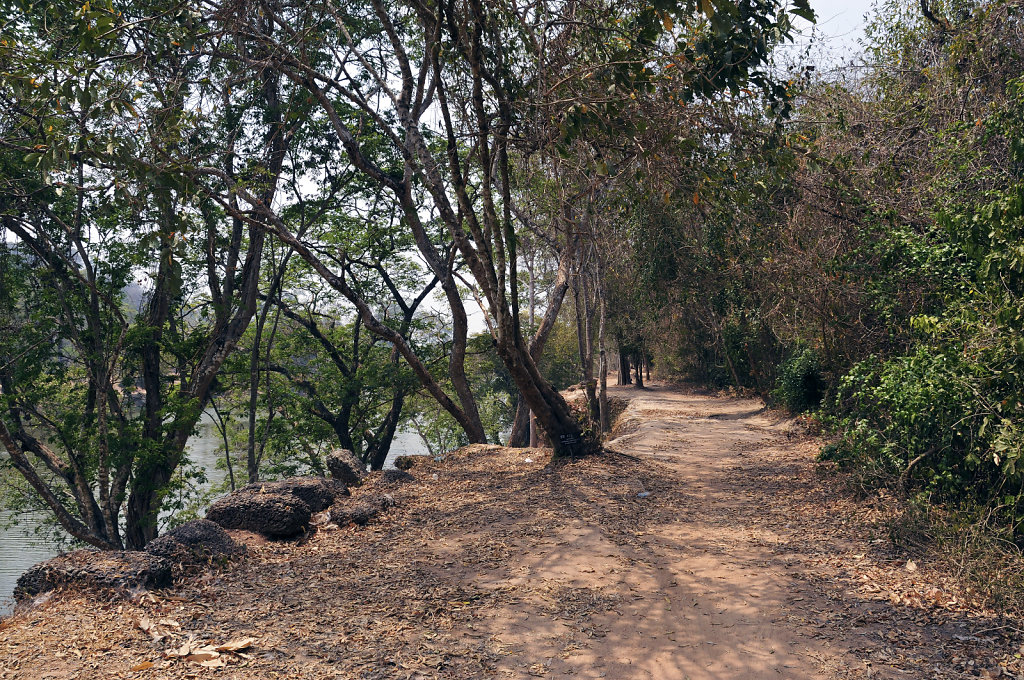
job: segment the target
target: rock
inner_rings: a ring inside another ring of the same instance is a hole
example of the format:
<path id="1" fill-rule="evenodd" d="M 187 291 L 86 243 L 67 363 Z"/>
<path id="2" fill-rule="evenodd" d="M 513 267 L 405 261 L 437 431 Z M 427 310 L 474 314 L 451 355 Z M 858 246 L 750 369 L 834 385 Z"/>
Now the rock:
<path id="1" fill-rule="evenodd" d="M 395 505 L 394 498 L 386 494 L 363 497 L 353 501 L 336 503 L 330 508 L 331 520 L 339 526 L 346 526 L 350 524 L 365 525 L 376 516 Z"/>
<path id="2" fill-rule="evenodd" d="M 394 470 L 385 470 L 380 473 L 379 478 L 379 483 L 385 485 L 396 485 L 413 481 L 415 481 L 415 476 L 405 471 L 396 469 Z"/>
<path id="3" fill-rule="evenodd" d="M 235 542 L 220 525 L 207 519 L 197 519 L 184 524 L 151 541 L 145 548 L 146 552 L 169 560 L 176 565 L 188 569 L 203 566 L 212 562 L 223 563 L 246 552 L 245 547 Z"/>
<path id="4" fill-rule="evenodd" d="M 350 494 L 347 487 L 341 480 L 316 477 L 292 477 L 284 480 L 261 482 L 249 485 L 215 502 L 207 512 L 207 519 L 227 529 L 242 529 L 256 532 L 271 538 L 294 536 L 303 532 L 310 524 L 311 515 L 329 508 L 338 500 Z"/>
<path id="5" fill-rule="evenodd" d="M 242 487 L 239 492 L 266 493 L 285 493 L 294 495 L 307 504 L 311 512 L 315 513 L 329 508 L 338 498 L 350 495 L 347 486 L 342 482 L 336 479 L 328 479 L 320 477 L 293 477 L 282 480 L 269 482 L 259 482 Z"/>
<path id="6" fill-rule="evenodd" d="M 416 464 L 417 460 L 425 458 L 424 456 L 415 456 L 408 455 L 404 456 L 399 456 L 395 458 L 394 462 L 396 469 L 406 471 L 412 468 Z"/>
<path id="7" fill-rule="evenodd" d="M 19 600 L 62 587 L 108 588 L 115 589 L 161 588 L 170 586 L 172 582 L 172 563 L 165 558 L 142 551 L 99 551 L 86 549 L 71 552 L 33 566 L 18 579 L 14 592 L 15 597 Z"/>
<path id="8" fill-rule="evenodd" d="M 358 486 L 367 475 L 366 466 L 350 449 L 336 449 L 327 454 L 327 467 L 332 477 L 347 485 Z"/>
<path id="9" fill-rule="evenodd" d="M 263 493 L 239 490 L 232 493 L 216 501 L 207 511 L 206 518 L 227 529 L 240 529 L 252 531 L 271 538 L 284 538 L 300 534 L 309 526 L 312 513 L 309 506 L 299 497 L 290 493 Z"/>

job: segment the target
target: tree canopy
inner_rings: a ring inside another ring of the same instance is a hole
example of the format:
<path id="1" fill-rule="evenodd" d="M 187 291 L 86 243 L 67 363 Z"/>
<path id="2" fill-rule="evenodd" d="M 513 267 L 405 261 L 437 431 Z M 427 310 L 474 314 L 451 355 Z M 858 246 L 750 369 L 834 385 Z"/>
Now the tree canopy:
<path id="1" fill-rule="evenodd" d="M 807 0 L 586 0 L 521 4 L 502 0 L 240 1 L 17 3 L 0 26 L 0 315 L 0 434 L 17 482 L 76 539 L 103 548 L 140 547 L 158 535 L 165 498 L 183 481 L 188 441 L 205 413 L 218 421 L 231 481 L 295 471 L 322 473 L 325 450 L 343 446 L 379 469 L 401 431 L 419 430 L 438 451 L 462 443 L 547 444 L 558 458 L 595 453 L 609 427 L 607 375 L 642 386 L 650 371 L 758 393 L 792 410 L 816 410 L 838 437 L 828 456 L 845 464 L 868 457 L 901 481 L 939 494 L 1002 498 L 1015 523 L 1019 493 L 1020 220 L 1021 40 L 1017 7 L 1007 2 L 929 4 L 894 0 L 879 7 L 867 29 L 865 64 L 824 74 L 812 64 L 781 65 L 777 49 L 795 37 L 794 21 L 815 19 Z M 582 385 L 587 407 L 573 410 L 560 391 L 573 381 Z"/>

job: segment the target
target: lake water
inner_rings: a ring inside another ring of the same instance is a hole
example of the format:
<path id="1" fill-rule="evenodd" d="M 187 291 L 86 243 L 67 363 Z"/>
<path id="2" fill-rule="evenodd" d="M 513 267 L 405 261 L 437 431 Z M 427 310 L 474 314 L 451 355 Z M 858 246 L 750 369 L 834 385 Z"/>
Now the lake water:
<path id="1" fill-rule="evenodd" d="M 9 614 L 13 606 L 12 593 L 18 577 L 34 564 L 49 559 L 60 552 L 54 541 L 34 532 L 40 525 L 39 517 L 21 517 L 19 525 L 10 529 L 0 529 L 0 617 Z M 204 491 L 222 483 L 227 476 L 227 470 L 216 467 L 223 454 L 219 449 L 222 442 L 219 433 L 208 416 L 204 413 L 204 421 L 200 424 L 198 433 L 189 440 L 189 458 L 205 470 L 207 478 Z M 423 455 L 427 450 L 416 432 L 398 432 L 395 437 L 385 467 L 393 467 L 394 458 L 404 455 Z M 236 465 L 236 482 L 244 482 L 245 471 Z M 9 513 L 0 512 L 0 524 L 6 524 L 10 517 Z"/>

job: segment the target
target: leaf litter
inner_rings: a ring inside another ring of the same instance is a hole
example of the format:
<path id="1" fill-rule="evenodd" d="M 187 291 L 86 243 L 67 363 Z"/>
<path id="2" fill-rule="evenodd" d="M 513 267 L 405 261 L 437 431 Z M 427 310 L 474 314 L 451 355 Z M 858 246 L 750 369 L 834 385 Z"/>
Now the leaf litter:
<path id="1" fill-rule="evenodd" d="M 627 677 L 640 666 L 723 663 L 749 609 L 785 628 L 794 652 L 765 650 L 765 664 L 776 663 L 772 677 L 805 677 L 799 663 L 812 663 L 817 678 L 1024 678 L 1019 621 L 984 608 L 957 581 L 919 557 L 909 560 L 879 538 L 889 507 L 880 499 L 857 500 L 812 464 L 817 442 L 762 415 L 749 418 L 715 417 L 721 411 L 745 413 L 750 401 L 661 388 L 641 393 L 623 389 L 617 395 L 633 400 L 611 454 L 552 466 L 544 451 L 471 446 L 437 460 L 418 459 L 410 471 L 417 481 L 386 490 L 373 480 L 353 494 L 392 493 L 398 505 L 366 526 L 319 531 L 303 542 L 276 542 L 237 533 L 250 547 L 247 560 L 178 584 L 174 590 L 142 594 L 129 600 L 107 593 L 63 592 L 20 612 L 0 625 L 0 678 L 190 677 L 349 679 L 579 676 Z M 698 568 L 715 560 L 755 577 L 770 572 L 784 594 L 730 586 L 733 574 Z M 705 446 L 717 441 L 713 459 L 678 461 L 670 457 Z M 742 677 L 719 670 L 717 677 Z"/>

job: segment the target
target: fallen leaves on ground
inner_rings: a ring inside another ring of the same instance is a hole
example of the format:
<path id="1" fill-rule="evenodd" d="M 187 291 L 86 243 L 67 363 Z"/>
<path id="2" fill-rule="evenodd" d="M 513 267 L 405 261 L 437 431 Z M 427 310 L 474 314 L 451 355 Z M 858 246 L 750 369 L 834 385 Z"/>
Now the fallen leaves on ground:
<path id="1" fill-rule="evenodd" d="M 67 592 L 19 613 L 0 626 L 0 678 L 107 677 L 188 678 L 215 669 L 217 678 L 287 677 L 297 680 L 556 676 L 579 654 L 606 654 L 629 641 L 610 639 L 608 621 L 639 621 L 660 606 L 669 622 L 679 611 L 708 609 L 709 601 L 695 591 L 690 602 L 652 585 L 648 592 L 632 591 L 623 578 L 643 570 L 682 580 L 685 574 L 669 575 L 674 560 L 691 553 L 726 556 L 754 572 L 770 569 L 785 574 L 786 601 L 770 605 L 756 592 L 742 593 L 743 606 L 767 608 L 810 648 L 822 642 L 820 665 L 832 677 L 1023 678 L 1018 623 L 979 606 L 952 576 L 894 550 L 884 537 L 885 499 L 858 500 L 846 492 L 839 478 L 822 474 L 812 461 L 818 443 L 791 431 L 765 431 L 737 420 L 737 436 L 715 477 L 688 481 L 650 456 L 641 460 L 614 453 L 561 465 L 548 465 L 545 451 L 472 445 L 437 462 L 424 458 L 410 470 L 417 481 L 384 488 L 377 479 L 352 495 L 390 493 L 397 506 L 367 526 L 320 531 L 300 543 L 246 538 L 250 554 L 244 561 L 184 582 L 173 591 L 146 593 L 128 600 L 108 594 Z M 627 453 L 649 422 L 662 419 L 668 432 L 689 432 L 730 401 L 711 397 L 687 407 L 650 404 L 627 411 L 618 450 Z M 606 573 L 587 564 L 565 577 L 522 572 L 526 558 L 552 571 L 573 545 L 563 538 L 567 530 L 590 531 L 608 548 Z M 495 629 L 495 622 L 522 615 L 544 623 L 547 659 Z M 721 647 L 713 636 L 689 639 L 682 625 L 662 633 L 680 655 Z M 675 547 L 664 532 L 682 527 L 700 533 L 689 542 Z M 653 443 L 651 451 L 686 448 L 677 437 Z"/>

